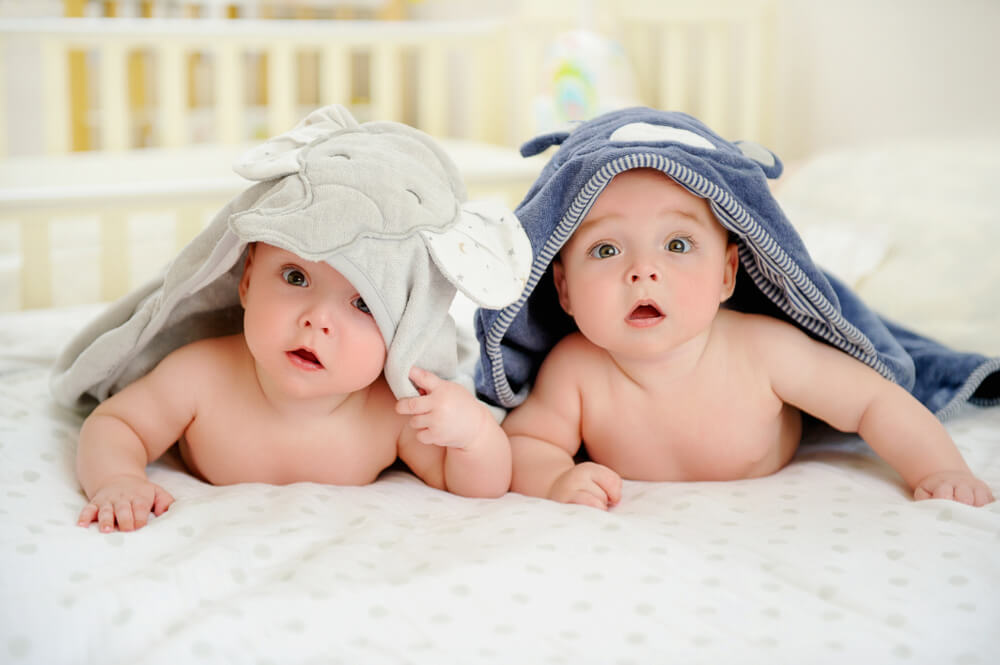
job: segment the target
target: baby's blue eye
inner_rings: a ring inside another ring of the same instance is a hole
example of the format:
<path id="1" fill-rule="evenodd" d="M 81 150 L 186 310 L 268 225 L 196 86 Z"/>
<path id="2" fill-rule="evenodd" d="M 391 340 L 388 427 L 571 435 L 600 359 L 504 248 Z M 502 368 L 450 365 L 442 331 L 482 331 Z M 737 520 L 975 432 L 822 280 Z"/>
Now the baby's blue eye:
<path id="1" fill-rule="evenodd" d="M 360 311 L 366 314 L 371 314 L 370 310 L 363 299 L 361 297 L 357 297 L 352 301 L 352 305 Z"/>
<path id="2" fill-rule="evenodd" d="M 692 248 L 692 242 L 686 238 L 673 238 L 667 242 L 666 247 L 668 251 L 678 253 L 688 253 Z"/>
<path id="3" fill-rule="evenodd" d="M 282 277 L 288 284 L 299 287 L 305 287 L 309 285 L 308 279 L 304 273 L 299 269 L 290 267 L 282 270 Z"/>
<path id="4" fill-rule="evenodd" d="M 595 246 L 589 251 L 589 255 L 595 258 L 602 259 L 609 258 L 620 254 L 620 250 L 613 245 L 606 243 L 602 243 Z"/>

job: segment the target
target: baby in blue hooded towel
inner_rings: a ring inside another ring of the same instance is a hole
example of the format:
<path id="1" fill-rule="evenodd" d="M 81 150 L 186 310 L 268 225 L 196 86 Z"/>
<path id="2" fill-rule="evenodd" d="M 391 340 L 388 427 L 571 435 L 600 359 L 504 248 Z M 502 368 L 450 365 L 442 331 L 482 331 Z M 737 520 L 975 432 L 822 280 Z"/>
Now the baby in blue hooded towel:
<path id="1" fill-rule="evenodd" d="M 622 479 L 670 481 L 740 479 L 774 474 L 791 460 L 801 439 L 803 412 L 844 431 L 856 432 L 899 472 L 916 499 L 941 498 L 978 506 L 994 501 L 990 488 L 973 474 L 932 409 L 944 414 L 962 400 L 995 403 L 998 360 L 953 352 L 883 322 L 832 277 L 815 268 L 799 238 L 771 196 L 765 179 L 781 173 L 779 160 L 759 145 L 728 143 L 689 115 L 631 108 L 601 116 L 567 133 L 544 135 L 521 149 L 524 153 L 563 143 L 517 211 L 536 249 L 534 270 L 521 300 L 498 311 L 480 310 L 476 328 L 483 345 L 477 380 L 479 392 L 513 409 L 503 424 L 513 452 L 512 491 L 606 509 L 620 501 Z M 588 461 L 574 459 L 583 444 Z"/>

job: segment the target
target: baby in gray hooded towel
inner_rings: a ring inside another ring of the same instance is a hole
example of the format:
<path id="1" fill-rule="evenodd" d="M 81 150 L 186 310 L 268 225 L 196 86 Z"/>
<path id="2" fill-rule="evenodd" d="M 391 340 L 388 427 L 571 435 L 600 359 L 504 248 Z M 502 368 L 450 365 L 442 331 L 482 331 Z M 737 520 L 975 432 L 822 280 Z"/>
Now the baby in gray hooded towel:
<path id="1" fill-rule="evenodd" d="M 515 216 L 500 205 L 468 202 L 456 166 L 432 139 L 411 127 L 386 121 L 358 124 L 342 106 L 316 110 L 294 129 L 263 144 L 235 164 L 238 173 L 260 182 L 236 198 L 193 240 L 157 280 L 115 304 L 76 338 L 58 360 L 51 387 L 58 401 L 72 408 L 95 408 L 81 426 L 77 462 L 78 477 L 89 500 L 77 520 L 84 527 L 96 521 L 101 531 L 138 529 L 173 503 L 171 493 L 148 479 L 144 468 L 178 441 L 182 458 L 193 473 L 214 484 L 315 482 L 351 485 L 368 484 L 399 458 L 428 485 L 466 496 L 493 497 L 507 492 L 511 471 L 510 445 L 492 413 L 459 382 L 459 343 L 449 309 L 458 288 L 479 305 L 497 308 L 520 295 L 531 261 L 530 245 Z"/>

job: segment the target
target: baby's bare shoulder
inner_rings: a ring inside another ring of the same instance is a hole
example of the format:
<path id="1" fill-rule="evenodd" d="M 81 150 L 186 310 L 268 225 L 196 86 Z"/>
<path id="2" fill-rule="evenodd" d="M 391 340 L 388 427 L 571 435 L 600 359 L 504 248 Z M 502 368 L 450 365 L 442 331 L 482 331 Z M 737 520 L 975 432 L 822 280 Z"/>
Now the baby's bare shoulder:
<path id="1" fill-rule="evenodd" d="M 546 357 L 546 361 L 565 363 L 570 362 L 578 362 L 584 359 L 595 359 L 601 357 L 603 350 L 589 340 L 579 332 L 573 332 L 560 340 L 552 349 Z"/>
<path id="2" fill-rule="evenodd" d="M 234 371 L 241 367 L 248 352 L 241 334 L 222 337 L 208 338 L 191 342 L 169 353 L 160 363 L 156 369 L 160 372 L 182 372 L 191 377 L 216 376 L 227 373 L 226 370 Z"/>
<path id="3" fill-rule="evenodd" d="M 727 310 L 721 310 L 717 318 L 717 330 L 723 334 L 730 342 L 737 339 L 743 339 L 755 346 L 774 347 L 786 343 L 791 339 L 808 337 L 800 329 L 788 322 L 768 315 L 745 313 Z"/>

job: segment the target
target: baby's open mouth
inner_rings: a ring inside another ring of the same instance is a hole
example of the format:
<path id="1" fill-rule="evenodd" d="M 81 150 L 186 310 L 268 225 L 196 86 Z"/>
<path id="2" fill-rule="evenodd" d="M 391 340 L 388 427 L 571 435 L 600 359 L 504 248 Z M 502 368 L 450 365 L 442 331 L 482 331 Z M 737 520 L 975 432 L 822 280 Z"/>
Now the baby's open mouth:
<path id="1" fill-rule="evenodd" d="M 300 348 L 293 351 L 288 352 L 288 355 L 299 361 L 302 365 L 319 368 L 322 368 L 322 364 L 313 352 L 304 348 Z"/>
<path id="2" fill-rule="evenodd" d="M 653 304 L 640 304 L 632 310 L 628 317 L 628 321 L 639 321 L 659 318 L 663 316 L 660 310 Z"/>

